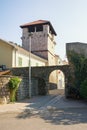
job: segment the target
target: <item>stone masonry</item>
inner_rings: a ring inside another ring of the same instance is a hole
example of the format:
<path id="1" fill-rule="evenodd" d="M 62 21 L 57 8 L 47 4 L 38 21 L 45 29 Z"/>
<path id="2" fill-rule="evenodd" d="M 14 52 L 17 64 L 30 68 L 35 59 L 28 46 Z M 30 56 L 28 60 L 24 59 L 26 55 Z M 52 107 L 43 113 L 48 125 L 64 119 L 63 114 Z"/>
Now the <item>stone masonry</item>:
<path id="1" fill-rule="evenodd" d="M 56 43 L 55 40 L 56 33 L 52 30 L 54 30 L 50 22 L 49 21 L 39 20 L 37 21 L 33 21 L 35 22 L 28 23 L 19 27 L 23 28 L 22 29 L 22 47 L 27 50 L 29 51 L 30 49 L 30 45 L 31 47 L 31 52 L 38 56 L 47 60 L 48 62 L 47 61 L 46 66 L 51 66 L 56 65 L 55 48 Z M 56 75 L 56 71 L 55 73 L 54 71 L 50 77 L 50 82 L 57 83 L 57 79 L 58 80 Z M 30 38 L 31 40 L 31 46 L 30 43 Z M 38 28 L 39 26 L 39 30 L 37 30 Z M 30 37 L 31 34 L 31 39 Z"/>
<path id="2" fill-rule="evenodd" d="M 87 56 L 87 44 L 85 43 L 75 42 L 71 42 L 73 43 L 66 43 L 66 51 L 68 54 L 68 51 L 73 51 L 79 54 L 81 54 L 85 56 L 86 58 Z"/>
<path id="3" fill-rule="evenodd" d="M 50 66 L 36 67 L 31 67 L 31 71 L 32 83 L 32 89 L 33 87 L 32 93 L 35 93 L 33 95 L 38 95 L 38 90 L 39 92 L 38 88 L 39 84 L 38 83 L 39 79 L 43 79 L 45 83 L 44 89 L 45 88 L 48 94 L 49 84 L 49 77 L 52 71 L 53 72 L 55 70 L 59 70 L 63 71 L 63 72 L 65 76 L 65 88 L 66 90 L 68 80 L 69 68 L 70 70 L 69 65 L 63 65 L 61 66 Z M 19 76 L 28 77 L 29 75 L 28 71 L 29 73 L 29 68 L 27 67 L 23 67 L 25 68 L 13 68 L 12 71 L 12 75 Z M 35 92 L 34 91 L 35 89 Z"/>
<path id="4" fill-rule="evenodd" d="M 25 98 L 29 97 L 29 76 L 28 78 L 29 74 L 29 68 L 27 67 L 23 67 L 25 68 L 12 68 L 11 73 L 11 75 L 7 76 L 3 75 L 5 76 L 0 76 L 0 98 L 3 103 L 8 103 L 9 101 L 9 93 L 10 95 L 8 88 L 8 83 L 11 77 L 16 76 L 20 77 L 22 79 L 17 92 L 17 100 L 21 100 Z M 31 91 L 31 95 L 34 96 L 35 96 L 42 93 L 41 90 L 42 89 L 46 91 L 46 95 L 48 93 L 49 87 L 49 76 L 52 71 L 59 69 L 63 71 L 65 75 L 65 83 L 67 88 L 67 77 L 69 69 L 69 66 L 67 65 L 63 65 L 65 66 L 52 66 L 36 67 L 32 67 L 31 70 L 31 75 L 32 79 L 31 83 L 32 81 L 31 88 L 32 88 Z M 43 85 L 44 89 L 40 87 L 42 87 Z"/>
<path id="5" fill-rule="evenodd" d="M 22 79 L 17 92 L 17 101 L 19 101 L 29 97 L 29 78 L 27 77 L 22 77 Z M 38 84 L 37 79 L 36 81 L 33 77 L 32 79 L 31 83 L 32 81 L 31 88 L 31 95 L 34 96 L 38 95 Z"/>
<path id="6" fill-rule="evenodd" d="M 42 25 L 43 27 L 43 31 L 35 32 L 37 31 L 33 32 L 33 35 L 31 37 L 31 52 L 34 53 L 34 54 L 39 56 L 48 60 L 48 65 L 55 65 L 55 51 L 54 53 L 55 47 L 54 34 L 51 34 L 49 31 L 50 28 L 48 24 L 46 25 Z M 29 43 L 30 45 L 28 27 L 24 27 L 23 29 L 22 38 L 22 47 L 27 50 L 29 51 L 30 46 Z"/>
<path id="7" fill-rule="evenodd" d="M 10 95 L 8 88 L 8 84 L 10 77 L 11 76 L 0 76 L 0 103 L 3 103 L 1 104 L 5 103 L 9 103 L 9 93 Z"/>

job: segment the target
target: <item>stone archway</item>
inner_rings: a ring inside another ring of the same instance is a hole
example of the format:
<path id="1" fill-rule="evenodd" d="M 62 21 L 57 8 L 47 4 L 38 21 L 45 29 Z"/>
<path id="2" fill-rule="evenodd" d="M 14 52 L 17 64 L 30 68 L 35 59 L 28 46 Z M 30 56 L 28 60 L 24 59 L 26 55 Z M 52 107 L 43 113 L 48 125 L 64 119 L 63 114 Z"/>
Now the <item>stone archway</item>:
<path id="1" fill-rule="evenodd" d="M 32 77 L 39 77 L 45 81 L 45 85 L 47 86 L 44 86 L 46 90 L 47 94 L 48 93 L 49 87 L 49 76 L 52 71 L 56 70 L 60 70 L 64 73 L 65 77 L 65 91 L 66 91 L 67 83 L 68 79 L 69 65 L 63 65 L 61 66 L 51 66 L 37 67 L 32 67 Z M 65 92 L 65 93 L 66 93 L 66 92 Z"/>
<path id="2" fill-rule="evenodd" d="M 44 81 L 44 84 L 45 92 L 48 93 L 49 85 L 49 76 L 52 71 L 56 70 L 60 70 L 64 73 L 65 77 L 65 94 L 67 97 L 67 88 L 68 84 L 67 86 L 68 79 L 69 69 L 70 69 L 69 65 L 63 65 L 59 66 L 49 66 L 35 67 L 31 67 L 31 72 L 32 80 L 34 77 L 37 81 L 38 80 L 40 79 Z M 21 68 L 12 68 L 11 72 L 12 74 L 13 75 L 20 76 L 24 77 L 28 79 L 29 75 L 29 67 L 25 67 Z M 27 85 L 29 88 L 29 83 L 28 85 L 29 81 L 29 79 Z"/>

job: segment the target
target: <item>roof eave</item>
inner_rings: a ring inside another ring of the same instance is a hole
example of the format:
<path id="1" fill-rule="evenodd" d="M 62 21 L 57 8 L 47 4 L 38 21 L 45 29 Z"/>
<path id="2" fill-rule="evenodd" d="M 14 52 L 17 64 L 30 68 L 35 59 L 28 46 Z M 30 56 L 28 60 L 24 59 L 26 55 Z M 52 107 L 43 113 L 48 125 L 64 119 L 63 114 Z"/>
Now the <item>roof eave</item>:
<path id="1" fill-rule="evenodd" d="M 57 36 L 57 34 L 54 29 L 51 23 L 49 22 L 51 21 L 48 21 L 44 23 L 38 23 L 43 25 L 48 24 L 49 24 L 51 28 L 54 35 Z M 30 25 L 26 24 L 25 25 L 21 25 L 20 28 L 26 28 L 30 26 L 35 26 L 39 24 L 34 24 Z"/>

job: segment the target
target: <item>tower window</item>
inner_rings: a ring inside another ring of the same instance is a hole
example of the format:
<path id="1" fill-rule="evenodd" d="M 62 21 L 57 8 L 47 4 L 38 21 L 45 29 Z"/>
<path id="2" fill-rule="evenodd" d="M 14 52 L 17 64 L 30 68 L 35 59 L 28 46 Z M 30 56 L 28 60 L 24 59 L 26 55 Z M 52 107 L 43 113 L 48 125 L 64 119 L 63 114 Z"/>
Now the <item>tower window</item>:
<path id="1" fill-rule="evenodd" d="M 35 32 L 35 27 L 33 26 L 29 26 L 28 28 L 28 32 Z"/>
<path id="2" fill-rule="evenodd" d="M 43 25 L 37 25 L 36 28 L 36 32 L 43 31 Z"/>

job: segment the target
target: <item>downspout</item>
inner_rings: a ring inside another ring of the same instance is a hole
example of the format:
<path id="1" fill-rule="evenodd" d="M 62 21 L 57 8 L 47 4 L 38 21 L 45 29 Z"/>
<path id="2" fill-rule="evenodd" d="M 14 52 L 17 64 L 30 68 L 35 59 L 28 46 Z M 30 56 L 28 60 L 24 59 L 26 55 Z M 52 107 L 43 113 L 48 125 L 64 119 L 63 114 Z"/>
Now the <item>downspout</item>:
<path id="1" fill-rule="evenodd" d="M 16 66 L 16 48 L 15 50 L 15 68 Z"/>
<path id="2" fill-rule="evenodd" d="M 13 50 L 12 63 L 12 67 L 16 67 L 16 56 L 17 58 L 16 53 L 17 49 L 18 48 L 14 47 Z"/>

